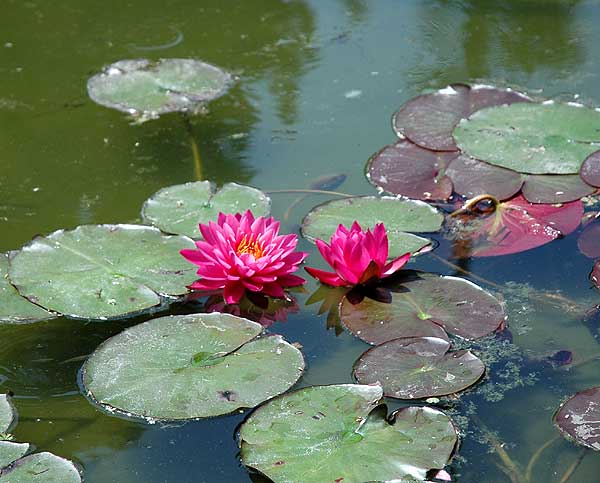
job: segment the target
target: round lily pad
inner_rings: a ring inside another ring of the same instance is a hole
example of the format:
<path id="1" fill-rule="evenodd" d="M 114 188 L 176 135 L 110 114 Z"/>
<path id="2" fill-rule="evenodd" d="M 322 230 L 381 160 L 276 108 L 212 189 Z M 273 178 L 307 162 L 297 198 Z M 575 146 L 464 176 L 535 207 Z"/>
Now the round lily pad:
<path id="1" fill-rule="evenodd" d="M 263 192 L 253 187 L 232 183 L 228 183 L 218 190 L 210 181 L 199 181 L 169 187 L 161 189 L 145 202 L 142 209 L 142 216 L 145 222 L 153 225 L 165 232 L 197 238 L 201 237 L 198 227 L 199 223 L 206 223 L 216 220 L 219 213 L 242 213 L 250 209 L 256 217 L 269 215 L 271 202 L 269 197 Z"/>
<path id="2" fill-rule="evenodd" d="M 28 323 L 51 319 L 55 316 L 42 308 L 32 303 L 20 295 L 16 289 L 11 285 L 7 277 L 9 263 L 8 258 L 8 254 L 0 254 L 0 323 L 9 323 L 13 324 L 24 323 Z"/>
<path id="3" fill-rule="evenodd" d="M 600 260 L 595 263 L 591 273 L 590 274 L 590 279 L 599 290 L 600 288 Z"/>
<path id="4" fill-rule="evenodd" d="M 151 119 L 168 112 L 194 111 L 204 104 L 224 94 L 233 81 L 231 75 L 215 66 L 194 59 L 162 59 L 158 61 L 152 61 L 145 59 L 120 60 L 104 68 L 102 72 L 90 78 L 87 85 L 89 97 L 98 104 L 118 110 L 143 119 Z"/>
<path id="5" fill-rule="evenodd" d="M 433 331 L 432 324 L 440 326 L 447 332 L 466 339 L 476 339 L 492 333 L 502 325 L 505 319 L 504 308 L 495 297 L 480 287 L 469 281 L 461 278 L 424 273 L 419 273 L 419 278 L 403 282 L 402 287 L 409 290 L 392 294 L 392 300 L 389 304 L 366 299 L 354 305 L 345 298 L 340 307 L 340 316 L 343 323 L 353 334 L 372 344 L 378 344 L 401 337 L 437 337 L 445 339 Z M 422 333 L 410 333 L 413 327 L 422 326 Z"/>
<path id="6" fill-rule="evenodd" d="M 101 319 L 126 315 L 148 309 L 161 303 L 161 295 L 174 297 L 187 293 L 187 286 L 197 278 L 193 267 L 180 256 L 179 249 L 195 247 L 193 241 L 186 237 L 163 236 L 157 228 L 134 225 L 83 225 L 71 231 L 59 230 L 45 237 L 37 237 L 18 252 L 11 255 L 9 277 L 21 294 L 33 302 L 47 309 L 70 316 L 91 319 Z"/>
<path id="7" fill-rule="evenodd" d="M 588 184 L 596 187 L 600 187 L 600 150 L 594 152 L 587 158 L 586 158 L 581 167 L 580 174 L 581 178 Z"/>
<path id="8" fill-rule="evenodd" d="M 549 103 L 545 104 L 523 103 L 516 103 L 510 105 L 487 108 L 476 112 L 469 118 L 461 121 L 454 131 L 454 137 L 459 148 L 468 155 L 486 162 L 522 173 L 537 174 L 578 174 L 585 158 L 598 149 L 593 143 L 600 143 L 600 112 L 586 107 L 567 104 Z"/>
<path id="9" fill-rule="evenodd" d="M 396 258 L 407 252 L 416 252 L 430 245 L 432 241 L 406 232 L 416 232 L 420 233 L 435 232 L 439 230 L 443 221 L 443 216 L 439 211 L 422 201 L 385 197 L 361 196 L 330 201 L 313 208 L 304 219 L 302 223 L 302 234 L 311 241 L 318 239 L 329 241 L 340 223 L 349 228 L 354 221 L 358 221 L 363 229 L 372 228 L 378 223 L 384 223 L 389 241 L 389 258 Z"/>
<path id="10" fill-rule="evenodd" d="M 0 476 L 2 473 L 2 469 L 8 466 L 22 457 L 30 450 L 30 445 L 27 443 L 16 443 L 9 441 L 3 441 L 0 434 Z"/>
<path id="11" fill-rule="evenodd" d="M 0 482 L 5 483 L 78 483 L 82 481 L 79 472 L 72 462 L 47 452 L 37 453 L 21 458 L 9 466 L 0 470 Z"/>
<path id="12" fill-rule="evenodd" d="M 351 385 L 312 386 L 281 396 L 258 408 L 240 428 L 241 453 L 243 464 L 259 471 L 275 483 L 324 482 L 362 483 L 369 481 L 412 480 L 423 481 L 429 470 L 442 468 L 448 463 L 457 441 L 457 433 L 450 419 L 443 412 L 427 407 L 406 407 L 394 413 L 387 420 L 385 406 L 381 405 L 382 389 L 378 386 Z"/>
<path id="13" fill-rule="evenodd" d="M 420 338 L 405 338 L 391 340 L 368 350 L 357 360 L 354 366 L 353 375 L 360 384 L 378 384 L 382 386 L 385 396 L 403 399 L 416 399 L 457 393 L 475 384 L 485 372 L 485 366 L 475 355 L 465 350 L 449 352 L 451 344 L 446 340 L 433 337 L 424 337 Z"/>
<path id="14" fill-rule="evenodd" d="M 509 89 L 500 89 L 488 86 L 470 86 L 462 84 L 454 84 L 436 92 L 419 96 L 407 102 L 394 115 L 392 121 L 394 131 L 400 136 L 404 136 L 414 143 L 424 148 L 437 151 L 456 151 L 457 149 L 452 133 L 457 123 L 479 109 L 518 102 L 531 102 L 527 96 Z"/>
<path id="15" fill-rule="evenodd" d="M 82 369 L 83 386 L 91 399 L 107 411 L 148 420 L 176 420 L 212 417 L 230 413 L 243 408 L 252 407 L 287 390 L 297 382 L 305 368 L 302 353 L 278 335 L 257 337 L 264 331 L 260 324 L 228 314 L 213 313 L 162 317 L 131 327 L 104 342 L 89 358 Z"/>
<path id="16" fill-rule="evenodd" d="M 600 387 L 595 387 L 578 393 L 573 396 L 560 407 L 554 417 L 554 422 L 565 436 L 576 441 L 576 442 L 594 450 L 600 451 Z"/>
<path id="17" fill-rule="evenodd" d="M 0 394 L 0 433 L 6 433 L 11 427 L 14 423 L 16 419 L 16 412 L 12 404 L 8 395 L 4 394 Z"/>
<path id="18" fill-rule="evenodd" d="M 598 214 L 584 229 L 580 235 L 577 242 L 580 252 L 587 257 L 593 259 L 600 258 L 600 214 Z"/>
<path id="19" fill-rule="evenodd" d="M 578 200 L 594 192 L 594 188 L 583 181 L 580 176 L 576 175 L 523 175 L 524 183 L 522 190 L 523 197 L 531 203 L 538 203 L 551 204 L 564 203 Z"/>
<path id="20" fill-rule="evenodd" d="M 367 165 L 367 177 L 371 183 L 386 192 L 405 196 L 410 198 L 424 200 L 447 200 L 452 193 L 452 182 L 445 173 L 446 167 L 457 155 L 457 153 L 447 152 L 436 152 L 422 148 L 406 140 L 400 140 L 394 144 L 387 146 L 372 156 Z"/>

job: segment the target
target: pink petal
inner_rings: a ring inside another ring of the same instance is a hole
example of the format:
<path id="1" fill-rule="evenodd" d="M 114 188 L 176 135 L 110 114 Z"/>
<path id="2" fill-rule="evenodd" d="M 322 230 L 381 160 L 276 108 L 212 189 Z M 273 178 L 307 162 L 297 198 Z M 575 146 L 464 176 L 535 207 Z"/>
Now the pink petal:
<path id="1" fill-rule="evenodd" d="M 227 304 L 235 304 L 239 302 L 243 296 L 245 291 L 244 285 L 240 283 L 229 283 L 225 285 L 223 295 L 225 300 Z"/>
<path id="2" fill-rule="evenodd" d="M 269 284 L 266 284 L 263 289 L 263 293 L 269 296 L 277 298 L 284 298 L 286 295 L 282 287 L 277 283 L 273 283 Z"/>
<path id="3" fill-rule="evenodd" d="M 397 258 L 393 261 L 386 265 L 383 270 L 382 277 L 387 277 L 394 273 L 403 267 L 407 263 L 411 256 L 411 253 L 405 253 L 405 254 Z"/>
<path id="4" fill-rule="evenodd" d="M 305 270 L 313 277 L 325 284 L 336 287 L 348 285 L 348 282 L 339 277 L 336 273 L 332 273 L 317 269 L 309 267 L 304 267 Z"/>
<path id="5" fill-rule="evenodd" d="M 301 277 L 295 275 L 287 274 L 278 277 L 277 282 L 281 285 L 285 287 L 291 287 L 303 285 L 307 281 Z"/>

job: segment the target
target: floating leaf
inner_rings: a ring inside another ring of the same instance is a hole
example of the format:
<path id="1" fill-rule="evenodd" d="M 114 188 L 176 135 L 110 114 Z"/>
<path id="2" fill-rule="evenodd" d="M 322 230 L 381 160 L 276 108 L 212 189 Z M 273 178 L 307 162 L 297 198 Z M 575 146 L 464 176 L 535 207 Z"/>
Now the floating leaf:
<path id="1" fill-rule="evenodd" d="M 385 406 L 381 405 L 382 389 L 377 386 L 348 385 L 308 387 L 279 397 L 258 408 L 241 427 L 240 432 L 242 462 L 246 465 L 256 469 L 276 483 L 325 482 L 362 483 L 366 481 L 383 481 L 411 479 L 424 480 L 428 470 L 443 468 L 451 456 L 457 440 L 457 434 L 450 419 L 443 412 L 427 407 L 406 407 L 394 413 L 387 420 Z"/>
<path id="2" fill-rule="evenodd" d="M 55 316 L 21 296 L 15 288 L 10 283 L 7 277 L 8 267 L 8 254 L 0 254 L 0 323 L 27 323 L 50 319 Z"/>
<path id="3" fill-rule="evenodd" d="M 578 239 L 578 247 L 581 253 L 587 257 L 593 259 L 600 258 L 600 214 L 597 214 L 595 218 L 584 228 Z"/>
<path id="4" fill-rule="evenodd" d="M 2 469 L 6 467 L 17 460 L 25 455 L 30 449 L 30 445 L 26 443 L 16 443 L 9 441 L 3 441 L 0 434 L 0 477 L 2 473 Z"/>
<path id="5" fill-rule="evenodd" d="M 367 164 L 367 177 L 371 183 L 389 193 L 401 195 L 411 198 L 423 200 L 447 200 L 452 193 L 452 182 L 445 174 L 446 167 L 450 161 L 456 157 L 458 153 L 436 152 L 422 148 L 406 140 L 401 140 L 393 144 L 387 146 L 372 156 Z"/>
<path id="6" fill-rule="evenodd" d="M 470 86 L 462 84 L 454 84 L 436 92 L 417 97 L 407 102 L 394 115 L 392 121 L 395 132 L 400 136 L 404 136 L 414 143 L 424 148 L 436 151 L 456 151 L 457 149 L 452 133 L 457 123 L 479 109 L 518 102 L 530 102 L 529 97 L 509 89 L 502 89 L 486 86 Z"/>
<path id="7" fill-rule="evenodd" d="M 0 433 L 6 433 L 11 427 L 14 423 L 16 418 L 16 412 L 12 404 L 8 395 L 4 394 L 0 394 Z"/>
<path id="8" fill-rule="evenodd" d="M 328 242 L 340 223 L 349 228 L 356 219 L 364 229 L 372 228 L 378 223 L 384 223 L 387 230 L 389 242 L 389 258 L 395 258 L 407 252 L 416 252 L 431 244 L 430 240 L 405 232 L 434 232 L 440 229 L 443 218 L 442 214 L 434 208 L 421 201 L 384 197 L 363 196 L 346 198 L 327 202 L 312 209 L 304 219 L 302 225 L 302 234 L 311 241 L 321 239 Z"/>
<path id="9" fill-rule="evenodd" d="M 304 361 L 301 352 L 278 336 L 265 336 L 258 338 L 263 329 L 259 324 L 227 314 L 212 313 L 162 317 L 129 328 L 105 342 L 93 353 L 82 369 L 82 379 L 84 387 L 92 401 L 108 411 L 151 420 L 175 420 L 211 417 L 230 413 L 242 408 L 252 407 L 289 389 L 302 376 Z"/>
<path id="10" fill-rule="evenodd" d="M 594 188 L 581 180 L 580 175 L 523 175 L 524 185 L 521 192 L 526 200 L 532 203 L 541 203 L 552 204 L 569 202 L 578 200 L 594 192 Z"/>
<path id="11" fill-rule="evenodd" d="M 346 298 L 340 306 L 340 316 L 343 323 L 351 332 L 367 342 L 375 345 L 401 337 L 436 337 L 447 339 L 443 330 L 436 326 L 440 326 L 448 332 L 466 339 L 476 339 L 492 333 L 502 325 L 505 319 L 504 309 L 498 300 L 485 290 L 469 281 L 460 278 L 423 273 L 419 273 L 419 278 L 403 282 L 402 286 L 409 291 L 393 293 L 392 302 L 388 304 L 365 299 L 360 303 L 353 306 Z"/>
<path id="12" fill-rule="evenodd" d="M 256 217 L 269 215 L 271 202 L 269 197 L 263 192 L 253 187 L 232 183 L 228 183 L 218 190 L 210 181 L 199 181 L 169 187 L 161 189 L 145 202 L 142 209 L 142 216 L 145 222 L 160 228 L 164 232 L 188 236 L 196 239 L 201 237 L 198 227 L 199 223 L 207 223 L 211 221 L 216 221 L 219 213 L 242 213 L 250 209 Z"/>
<path id="13" fill-rule="evenodd" d="M 600 260 L 598 260 L 594 265 L 594 266 L 591 273 L 590 274 L 590 279 L 599 290 L 600 288 Z"/>
<path id="14" fill-rule="evenodd" d="M 517 103 L 511 105 L 487 108 L 476 112 L 471 117 L 460 122 L 453 133 L 460 150 L 475 158 L 522 173 L 537 174 L 578 174 L 585 158 L 599 148 L 591 143 L 600 143 L 600 112 L 586 107 L 555 103 L 543 104 Z"/>
<path id="15" fill-rule="evenodd" d="M 154 307 L 161 303 L 160 295 L 177 296 L 187 293 L 187 286 L 196 279 L 193 267 L 180 256 L 179 249 L 194 247 L 193 241 L 185 237 L 165 236 L 156 228 L 134 225 L 83 225 L 71 231 L 59 230 L 45 237 L 38 237 L 11 257 L 9 273 L 10 279 L 22 295 L 45 308 L 73 317 L 97 319 L 121 316 Z"/>
<path id="16" fill-rule="evenodd" d="M 600 452 L 600 387 L 595 387 L 578 393 L 573 396 L 560 407 L 554 417 L 554 422 L 562 432 L 566 436 L 587 447 Z"/>
<path id="17" fill-rule="evenodd" d="M 79 472 L 72 462 L 47 452 L 37 453 L 21 458 L 7 468 L 0 469 L 0 481 L 3 483 L 78 483 L 82 481 Z"/>
<path id="18" fill-rule="evenodd" d="M 162 59 L 156 62 L 145 59 L 136 59 L 132 60 L 122 60 L 105 67 L 102 72 L 89 79 L 87 86 L 89 95 L 93 101 L 101 105 L 121 111 L 144 120 L 155 118 L 164 113 L 179 111 L 196 111 L 204 104 L 224 94 L 233 81 L 231 75 L 215 66 L 194 59 Z"/>
<path id="19" fill-rule="evenodd" d="M 535 248 L 567 235 L 578 228 L 583 212 L 583 206 L 580 200 L 558 206 L 543 204 L 531 204 L 520 195 L 509 200 L 499 203 L 488 213 L 478 213 L 474 216 L 467 215 L 448 220 L 451 237 L 458 243 L 466 245 L 466 252 L 458 255 L 462 257 L 471 257 L 496 256 L 516 253 Z"/>
<path id="20" fill-rule="evenodd" d="M 453 394 L 463 390 L 475 384 L 485 372 L 485 366 L 475 355 L 465 350 L 449 352 L 451 344 L 446 340 L 433 337 L 424 337 L 420 338 L 405 338 L 391 340 L 368 350 L 357 360 L 354 366 L 353 375 L 360 384 L 378 384 L 382 386 L 385 396 L 403 399 L 416 399 Z"/>
<path id="21" fill-rule="evenodd" d="M 587 158 L 586 158 L 581 167 L 580 174 L 581 178 L 588 184 L 596 187 L 600 187 L 600 150 L 594 152 Z"/>

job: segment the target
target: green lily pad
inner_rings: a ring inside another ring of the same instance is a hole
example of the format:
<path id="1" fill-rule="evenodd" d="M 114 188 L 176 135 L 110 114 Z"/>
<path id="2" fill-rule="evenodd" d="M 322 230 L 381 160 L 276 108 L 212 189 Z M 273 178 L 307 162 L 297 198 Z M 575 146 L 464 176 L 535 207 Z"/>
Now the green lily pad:
<path id="1" fill-rule="evenodd" d="M 271 200 L 265 193 L 253 187 L 232 183 L 228 183 L 218 190 L 210 181 L 199 181 L 163 188 L 145 202 L 142 209 L 142 216 L 145 222 L 160 228 L 164 232 L 188 236 L 196 239 L 201 237 L 198 227 L 199 223 L 205 224 L 216 220 L 219 213 L 242 213 L 250 209 L 255 217 L 268 215 L 270 211 Z"/>
<path id="2" fill-rule="evenodd" d="M 389 242 L 389 258 L 395 258 L 407 252 L 415 253 L 430 246 L 432 241 L 406 232 L 416 232 L 420 233 L 435 232 L 439 230 L 444 218 L 440 212 L 426 203 L 421 201 L 388 197 L 360 196 L 330 201 L 313 208 L 302 221 L 302 235 L 313 242 L 317 239 L 329 241 L 340 223 L 349 228 L 355 220 L 359 222 L 363 229 L 372 228 L 378 223 L 383 223 L 387 231 Z"/>
<path id="3" fill-rule="evenodd" d="M 107 411 L 148 420 L 174 420 L 204 418 L 227 414 L 243 408 L 252 407 L 287 390 L 294 385 L 303 373 L 304 361 L 300 351 L 277 335 L 257 337 L 264 331 L 260 324 L 227 314 L 214 313 L 162 317 L 131 327 L 104 342 L 91 356 L 82 368 L 82 381 L 89 398 Z"/>
<path id="4" fill-rule="evenodd" d="M 0 482 L 5 483 L 78 483 L 82 481 L 79 472 L 72 462 L 47 452 L 37 453 L 21 458 L 9 466 L 0 470 Z"/>
<path id="5" fill-rule="evenodd" d="M 127 113 L 142 120 L 152 119 L 169 112 L 198 111 L 206 103 L 224 94 L 232 83 L 231 75 L 215 66 L 194 59 L 162 59 L 156 62 L 145 59 L 135 59 L 133 60 L 122 60 L 105 67 L 102 72 L 90 78 L 87 83 L 88 93 L 91 99 L 98 104 Z"/>
<path id="6" fill-rule="evenodd" d="M 487 108 L 476 112 L 469 118 L 461 121 L 454 131 L 454 137 L 459 148 L 468 155 L 492 164 L 528 174 L 579 174 L 583 161 L 599 147 L 593 143 L 600 143 L 600 112 L 586 107 L 567 104 L 548 103 L 544 104 L 524 103 L 516 103 L 509 105 Z"/>
<path id="7" fill-rule="evenodd" d="M 424 337 L 420 338 L 405 338 L 391 340 L 368 350 L 357 360 L 354 366 L 353 375 L 360 384 L 378 384 L 382 386 L 385 396 L 403 399 L 416 399 L 453 394 L 463 390 L 475 384 L 485 372 L 485 367 L 482 361 L 470 352 L 465 350 L 449 352 L 451 344 L 446 340 L 433 337 Z"/>
<path id="8" fill-rule="evenodd" d="M 471 340 L 483 337 L 497 330 L 505 321 L 505 313 L 502 304 L 492 295 L 480 287 L 469 281 L 461 278 L 423 273 L 418 273 L 419 278 L 401 283 L 403 287 L 409 290 L 392 294 L 392 300 L 389 304 L 366 299 L 354 305 L 345 298 L 340 307 L 340 317 L 343 323 L 351 332 L 369 343 L 376 344 L 402 337 L 438 337 L 445 339 L 432 331 L 432 324 L 438 325 L 449 333 Z M 423 333 L 411 333 L 414 327 L 418 328 L 421 324 Z"/>
<path id="9" fill-rule="evenodd" d="M 42 308 L 32 303 L 20 295 L 16 289 L 11 285 L 7 277 L 9 263 L 8 254 L 0 254 L 0 323 L 9 323 L 13 324 L 22 323 L 28 323 L 51 319 L 55 316 Z"/>
<path id="10" fill-rule="evenodd" d="M 187 286 L 197 278 L 193 267 L 180 256 L 179 249 L 195 247 L 193 241 L 185 237 L 163 236 L 157 228 L 134 225 L 83 225 L 71 231 L 59 230 L 45 237 L 36 238 L 18 252 L 11 254 L 9 277 L 21 294 L 42 307 L 68 316 L 90 319 L 101 319 L 126 315 L 148 309 L 161 304 L 161 295 L 173 297 L 187 293 Z"/>
<path id="11" fill-rule="evenodd" d="M 2 469 L 6 467 L 24 456 L 30 449 L 30 445 L 27 443 L 16 443 L 9 441 L 4 441 L 0 438 L 0 476 L 2 472 Z"/>
<path id="12" fill-rule="evenodd" d="M 240 428 L 241 458 L 245 465 L 256 469 L 276 483 L 318 483 L 327 482 L 362 483 L 366 481 L 386 481 L 410 478 L 422 481 L 430 469 L 441 469 L 448 463 L 457 441 L 456 431 L 450 419 L 443 412 L 427 407 L 406 407 L 394 413 L 387 419 L 387 409 L 381 404 L 382 390 L 379 386 L 349 385 L 308 387 L 279 397 L 259 407 Z"/>
<path id="13" fill-rule="evenodd" d="M 600 451 L 600 387 L 596 387 L 582 391 L 574 395 L 560 407 L 554 417 L 554 422 L 564 435 L 580 444 L 592 449 L 596 451 Z"/>
<path id="14" fill-rule="evenodd" d="M 12 404 L 8 395 L 4 394 L 0 394 L 0 433 L 7 433 L 16 420 L 16 412 Z"/>

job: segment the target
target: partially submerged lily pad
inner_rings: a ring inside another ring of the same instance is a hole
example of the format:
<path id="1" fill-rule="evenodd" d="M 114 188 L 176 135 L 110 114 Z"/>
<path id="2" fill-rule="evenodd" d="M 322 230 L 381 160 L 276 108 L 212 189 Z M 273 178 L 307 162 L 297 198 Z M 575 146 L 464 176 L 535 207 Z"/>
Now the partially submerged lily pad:
<path id="1" fill-rule="evenodd" d="M 13 324 L 22 323 L 30 323 L 53 318 L 54 315 L 34 304 L 20 295 L 16 289 L 11 285 L 8 279 L 8 254 L 0 254 L 0 323 L 9 323 Z"/>
<path id="2" fill-rule="evenodd" d="M 502 89 L 486 86 L 470 86 L 462 84 L 454 84 L 436 92 L 419 96 L 407 102 L 394 114 L 392 122 L 395 132 L 400 136 L 404 136 L 414 143 L 424 148 L 436 151 L 454 151 L 458 149 L 452 136 L 452 132 L 459 121 L 476 111 L 487 107 L 507 104 L 527 102 L 532 101 L 527 96 L 509 89 Z"/>
<path id="3" fill-rule="evenodd" d="M 487 212 L 472 211 L 466 210 L 464 215 L 458 215 L 447 220 L 448 235 L 456 242 L 465 245 L 464 253 L 458 255 L 462 257 L 471 257 L 496 256 L 516 253 L 535 248 L 567 235 L 578 228 L 583 212 L 583 206 L 581 201 L 575 201 L 558 206 L 543 204 L 531 204 L 520 195 L 509 200 L 501 202 Z"/>
<path id="4" fill-rule="evenodd" d="M 457 441 L 457 433 L 450 419 L 443 412 L 427 407 L 406 407 L 394 413 L 386 420 L 387 410 L 381 403 L 382 389 L 378 386 L 351 385 L 312 386 L 281 396 L 259 407 L 240 428 L 241 453 L 243 464 L 259 471 L 276 483 L 323 482 L 363 483 L 367 481 L 424 480 L 429 470 L 442 468 L 448 463 Z"/>
<path id="5" fill-rule="evenodd" d="M 8 431 L 14 423 L 16 418 L 16 413 L 8 395 L 6 394 L 0 394 L 0 433 L 7 433 Z"/>
<path id="6" fill-rule="evenodd" d="M 221 188 L 217 190 L 216 186 L 208 181 L 199 181 L 169 187 L 161 189 L 145 202 L 142 209 L 142 216 L 145 222 L 153 225 L 165 232 L 188 236 L 196 239 L 201 237 L 198 227 L 199 223 L 207 223 L 211 221 L 216 221 L 219 213 L 242 213 L 250 209 L 256 217 L 268 215 L 270 211 L 271 200 L 265 193 L 253 187 L 232 183 L 227 183 Z"/>
<path id="7" fill-rule="evenodd" d="M 260 324 L 227 314 L 213 313 L 162 317 L 129 328 L 103 343 L 89 358 L 82 369 L 82 384 L 93 402 L 110 412 L 150 420 L 176 420 L 212 417 L 230 413 L 240 409 L 252 407 L 289 389 L 302 376 L 304 361 L 301 352 L 278 335 L 257 337 L 264 331 Z"/>
<path id="8" fill-rule="evenodd" d="M 5 483 L 78 483 L 82 481 L 79 472 L 72 462 L 47 452 L 42 452 L 23 457 L 7 467 L 0 469 L 0 482 Z"/>
<path id="9" fill-rule="evenodd" d="M 475 158 L 522 173 L 535 174 L 578 174 L 585 158 L 598 149 L 593 143 L 600 143 L 600 112 L 586 107 L 567 104 L 548 103 L 544 104 L 524 103 L 516 103 L 510 105 L 488 108 L 475 112 L 470 118 L 462 120 L 454 131 L 454 137 L 459 148 L 465 153 Z"/>
<path id="10" fill-rule="evenodd" d="M 8 466 L 22 457 L 27 454 L 30 449 L 30 445 L 27 443 L 17 443 L 3 440 L 0 434 L 0 477 L 2 473 L 2 469 Z"/>
<path id="11" fill-rule="evenodd" d="M 554 421 L 563 434 L 576 442 L 596 451 L 600 451 L 600 386 L 582 391 L 576 394 L 563 404 L 554 417 Z"/>
<path id="12" fill-rule="evenodd" d="M 367 177 L 371 183 L 386 192 L 405 196 L 410 198 L 424 200 L 447 200 L 452 193 L 452 182 L 445 173 L 447 165 L 456 157 L 458 153 L 446 152 L 436 152 L 422 148 L 406 140 L 402 140 L 387 146 L 372 156 L 367 165 Z"/>
<path id="13" fill-rule="evenodd" d="M 196 111 L 206 103 L 224 94 L 233 81 L 231 75 L 217 67 L 194 59 L 162 59 L 158 61 L 152 61 L 145 59 L 134 59 L 132 60 L 122 60 L 105 67 L 102 72 L 90 78 L 87 85 L 89 97 L 98 104 L 125 112 L 142 120 L 151 119 L 168 112 Z"/>
<path id="14" fill-rule="evenodd" d="M 599 290 L 600 288 L 600 260 L 598 260 L 594 265 L 594 266 L 591 273 L 590 274 L 590 279 Z"/>
<path id="15" fill-rule="evenodd" d="M 504 308 L 494 296 L 470 281 L 456 277 L 419 273 L 419 278 L 401 283 L 408 291 L 393 293 L 391 303 L 382 303 L 367 299 L 354 305 L 345 298 L 340 307 L 340 316 L 343 323 L 351 332 L 367 342 L 375 345 L 401 337 L 436 337 L 447 339 L 443 330 L 466 339 L 476 339 L 492 333 L 502 325 L 505 319 Z"/>
<path id="16" fill-rule="evenodd" d="M 389 258 L 396 258 L 408 252 L 416 252 L 430 245 L 432 241 L 407 232 L 425 233 L 438 231 L 443 221 L 443 216 L 439 211 L 422 201 L 402 199 L 387 197 L 359 196 L 330 201 L 313 208 L 302 221 L 302 234 L 311 241 L 318 239 L 329 241 L 340 223 L 349 228 L 354 221 L 358 221 L 363 229 L 372 228 L 378 223 L 384 223 L 386 228 L 389 241 Z"/>
<path id="17" fill-rule="evenodd" d="M 197 278 L 193 267 L 179 255 L 179 249 L 195 247 L 190 238 L 174 236 L 163 236 L 159 230 L 151 227 L 134 225 L 84 225 L 70 231 L 59 230 L 45 237 L 38 237 L 20 250 L 11 255 L 9 277 L 21 294 L 42 307 L 73 317 L 96 319 L 121 316 L 145 310 L 161 304 L 161 296 L 175 297 L 187 293 L 187 286 Z"/>
<path id="18" fill-rule="evenodd" d="M 587 257 L 593 259 L 600 258 L 600 213 L 598 213 L 584 228 L 578 239 L 578 247 L 581 253 Z"/>
<path id="19" fill-rule="evenodd" d="M 583 180 L 588 184 L 596 187 L 600 187 L 600 150 L 591 154 L 583 163 L 580 171 L 580 175 Z"/>
<path id="20" fill-rule="evenodd" d="M 485 372 L 485 366 L 475 355 L 465 350 L 448 352 L 452 344 L 446 340 L 433 337 L 424 337 L 420 338 L 404 338 L 391 340 L 368 350 L 357 360 L 354 366 L 353 375 L 360 384 L 378 384 L 382 386 L 385 396 L 403 399 L 416 399 L 453 394 L 463 390 L 475 384 Z"/>

